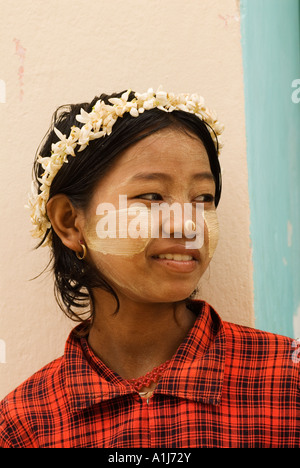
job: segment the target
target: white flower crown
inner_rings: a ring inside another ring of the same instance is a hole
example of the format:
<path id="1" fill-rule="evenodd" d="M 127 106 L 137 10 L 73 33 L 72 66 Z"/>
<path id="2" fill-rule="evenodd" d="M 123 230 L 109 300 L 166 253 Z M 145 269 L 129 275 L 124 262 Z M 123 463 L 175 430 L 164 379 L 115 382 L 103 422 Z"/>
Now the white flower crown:
<path id="1" fill-rule="evenodd" d="M 60 140 L 51 146 L 51 156 L 47 157 L 38 156 L 37 162 L 41 164 L 45 171 L 38 180 L 41 184 L 38 193 L 33 181 L 26 208 L 31 210 L 31 221 L 35 228 L 31 232 L 33 237 L 43 239 L 51 224 L 47 215 L 46 207 L 49 197 L 51 183 L 63 164 L 68 162 L 68 155 L 75 157 L 75 148 L 79 145 L 78 152 L 83 151 L 91 140 L 102 138 L 111 133 L 114 123 L 127 112 L 133 117 L 137 117 L 146 110 L 156 108 L 168 112 L 179 110 L 192 113 L 208 124 L 208 129 L 219 153 L 222 144 L 217 137 L 223 132 L 224 126 L 218 122 L 216 115 L 205 106 L 203 97 L 196 94 L 177 94 L 164 92 L 160 87 L 155 94 L 151 88 L 145 94 L 135 93 L 134 98 L 128 101 L 131 90 L 124 92 L 120 98 L 109 98 L 111 105 L 107 105 L 103 100 L 98 100 L 89 114 L 83 108 L 76 117 L 77 121 L 84 124 L 81 128 L 72 125 L 69 137 L 64 136 L 55 126 L 54 131 Z M 51 230 L 42 245 L 51 245 Z"/>

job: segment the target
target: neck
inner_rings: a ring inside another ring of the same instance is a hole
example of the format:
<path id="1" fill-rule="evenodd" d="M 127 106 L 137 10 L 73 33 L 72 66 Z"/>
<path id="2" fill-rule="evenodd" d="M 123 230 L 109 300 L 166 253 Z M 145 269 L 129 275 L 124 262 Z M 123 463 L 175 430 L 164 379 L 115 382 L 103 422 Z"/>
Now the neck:
<path id="1" fill-rule="evenodd" d="M 95 295 L 95 318 L 89 334 L 88 341 L 93 350 L 102 360 L 106 365 L 125 379 L 136 378 L 147 373 L 157 366 L 171 358 L 193 325 L 196 319 L 195 314 L 187 308 L 183 301 L 172 303 L 144 303 L 133 301 L 119 295 L 120 307 L 119 312 L 115 315 L 116 301 L 108 292 L 96 290 Z"/>

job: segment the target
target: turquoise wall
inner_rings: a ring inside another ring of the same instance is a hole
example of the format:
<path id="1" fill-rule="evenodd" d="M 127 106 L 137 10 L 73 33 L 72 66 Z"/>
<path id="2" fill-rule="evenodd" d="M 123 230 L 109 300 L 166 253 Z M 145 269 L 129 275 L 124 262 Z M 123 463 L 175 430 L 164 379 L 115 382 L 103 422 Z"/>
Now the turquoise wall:
<path id="1" fill-rule="evenodd" d="M 247 150 L 251 223 L 250 227 L 253 256 L 253 267 L 255 323 L 256 328 L 294 337 L 293 318 L 300 305 L 300 104 L 292 102 L 293 81 L 300 78 L 300 0 L 241 0 L 241 28 L 244 74 Z"/>

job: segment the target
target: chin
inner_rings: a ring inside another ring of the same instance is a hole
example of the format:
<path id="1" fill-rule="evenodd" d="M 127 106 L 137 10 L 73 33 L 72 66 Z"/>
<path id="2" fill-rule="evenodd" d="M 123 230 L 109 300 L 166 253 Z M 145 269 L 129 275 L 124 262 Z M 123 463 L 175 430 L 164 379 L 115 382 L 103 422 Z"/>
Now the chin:
<path id="1" fill-rule="evenodd" d="M 155 294 L 155 302 L 178 302 L 183 301 L 189 298 L 190 299 L 194 299 L 198 291 L 198 290 L 197 286 L 196 288 L 191 290 L 191 289 L 175 287 L 174 286 L 167 289 L 166 289 L 162 284 L 161 289 L 162 294 Z"/>

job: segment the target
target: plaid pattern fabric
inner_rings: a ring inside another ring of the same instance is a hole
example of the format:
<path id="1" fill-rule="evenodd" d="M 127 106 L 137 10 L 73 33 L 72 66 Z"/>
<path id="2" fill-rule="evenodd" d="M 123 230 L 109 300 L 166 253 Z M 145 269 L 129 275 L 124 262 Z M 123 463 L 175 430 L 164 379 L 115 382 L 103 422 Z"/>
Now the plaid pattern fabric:
<path id="1" fill-rule="evenodd" d="M 196 322 L 174 355 L 170 365 L 149 400 L 142 398 L 121 377 L 105 366 L 103 362 L 93 354 L 86 340 L 78 337 L 72 331 L 67 341 L 64 356 L 44 367 L 7 396 L 0 404 L 0 448 L 95 448 L 99 447 L 116 448 L 273 448 L 300 448 L 300 436 L 299 363 L 291 357 L 295 350 L 292 339 L 229 323 L 223 322 L 211 306 L 204 301 L 194 300 L 192 306 L 197 314 Z"/>

